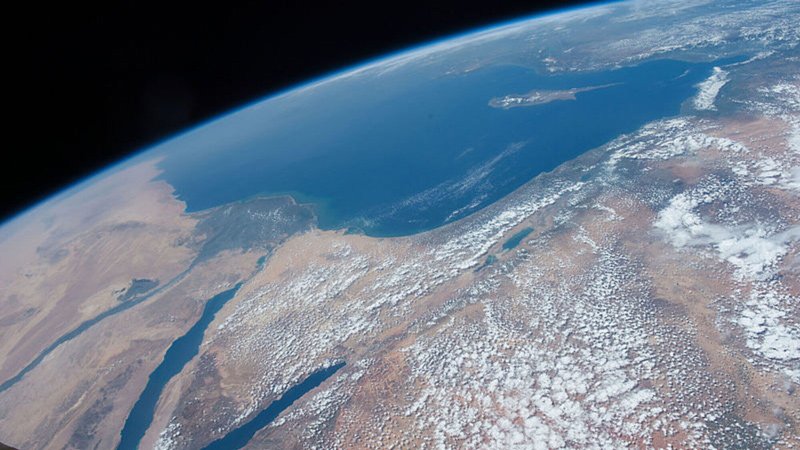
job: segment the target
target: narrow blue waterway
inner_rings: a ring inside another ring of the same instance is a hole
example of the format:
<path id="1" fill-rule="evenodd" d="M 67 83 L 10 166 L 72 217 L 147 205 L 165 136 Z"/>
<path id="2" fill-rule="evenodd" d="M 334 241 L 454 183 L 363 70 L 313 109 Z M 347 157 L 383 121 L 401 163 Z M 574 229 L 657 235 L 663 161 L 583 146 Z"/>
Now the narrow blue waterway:
<path id="1" fill-rule="evenodd" d="M 0 393 L 8 389 L 21 380 L 28 373 L 39 365 L 50 353 L 63 344 L 74 339 L 82 333 L 103 320 L 109 317 L 131 308 L 137 305 L 172 286 L 183 278 L 194 266 L 194 261 L 189 268 L 174 278 L 164 285 L 156 289 L 152 292 L 135 299 L 124 302 L 96 316 L 81 323 L 74 329 L 64 334 L 43 350 L 27 365 L 18 373 L 13 377 L 0 384 Z"/>
<path id="2" fill-rule="evenodd" d="M 340 369 L 345 366 L 345 361 L 313 373 L 300 383 L 291 388 L 279 399 L 274 401 L 249 422 L 230 432 L 222 438 L 206 446 L 203 450 L 235 450 L 244 447 L 258 431 L 268 425 L 297 400 L 329 378 Z"/>
<path id="3" fill-rule="evenodd" d="M 198 321 L 182 336 L 176 339 L 167 351 L 162 362 L 152 373 L 144 390 L 130 412 L 121 433 L 121 440 L 117 448 L 118 450 L 137 449 L 141 440 L 152 422 L 156 406 L 163 389 L 170 380 L 182 371 L 183 367 L 197 355 L 206 329 L 213 320 L 216 314 L 235 294 L 241 286 L 241 282 L 231 289 L 220 293 L 206 302 L 202 315 Z"/>

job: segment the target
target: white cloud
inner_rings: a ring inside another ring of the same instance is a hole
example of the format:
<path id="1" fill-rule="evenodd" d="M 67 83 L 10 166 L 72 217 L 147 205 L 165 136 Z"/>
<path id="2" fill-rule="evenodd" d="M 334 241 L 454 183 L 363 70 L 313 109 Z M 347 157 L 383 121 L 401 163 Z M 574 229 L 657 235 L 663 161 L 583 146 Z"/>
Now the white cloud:
<path id="1" fill-rule="evenodd" d="M 789 296 L 776 293 L 770 286 L 757 285 L 746 304 L 746 308 L 741 314 L 737 322 L 745 331 L 747 347 L 766 358 L 781 363 L 787 363 L 800 359 L 800 334 L 796 328 L 785 323 L 787 306 L 796 303 L 797 299 L 793 299 Z M 784 373 L 796 383 L 800 383 L 800 371 L 790 367 L 785 367 Z"/>
<path id="2" fill-rule="evenodd" d="M 697 85 L 698 89 L 698 92 L 694 99 L 694 107 L 698 110 L 715 110 L 717 109 L 714 103 L 718 94 L 721 89 L 729 80 L 729 73 L 719 67 L 714 67 L 712 75 L 707 79 Z"/>
<path id="3" fill-rule="evenodd" d="M 716 199 L 711 195 L 705 193 L 702 197 L 691 192 L 686 192 L 677 195 L 671 199 L 669 205 L 660 212 L 654 226 L 666 234 L 668 241 L 676 247 L 704 247 L 715 252 L 719 259 L 726 261 L 736 267 L 737 276 L 744 279 L 763 279 L 771 273 L 771 269 L 788 251 L 789 242 L 800 239 L 800 225 L 779 233 L 771 233 L 759 224 L 750 224 L 746 226 L 734 227 L 710 223 L 700 217 L 696 210 L 702 204 L 709 203 Z"/>

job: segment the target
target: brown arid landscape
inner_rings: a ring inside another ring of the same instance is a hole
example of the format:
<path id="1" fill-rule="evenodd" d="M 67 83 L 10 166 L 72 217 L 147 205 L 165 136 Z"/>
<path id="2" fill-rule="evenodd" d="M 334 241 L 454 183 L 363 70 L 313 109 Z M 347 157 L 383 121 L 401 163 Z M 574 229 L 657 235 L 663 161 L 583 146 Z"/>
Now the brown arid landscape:
<path id="1" fill-rule="evenodd" d="M 140 158 L 62 194 L 0 229 L 0 441 L 19 448 L 78 449 L 117 447 L 132 410 L 166 362 L 168 351 L 207 318 L 208 326 L 199 330 L 199 350 L 155 391 L 152 418 L 144 424 L 139 449 L 203 449 L 245 426 L 324 368 L 332 372 L 254 431 L 241 448 L 377 449 L 564 448 L 800 448 L 800 88 L 796 45 L 775 54 L 717 67 L 674 116 L 652 121 L 539 175 L 486 208 L 440 227 L 405 237 L 372 237 L 352 229 L 320 229 L 312 206 L 285 196 L 259 196 L 192 213 L 161 175 L 158 158 Z M 232 296 L 209 313 L 211 299 L 226 292 Z M 541 55 L 552 71 L 561 70 L 552 57 Z M 589 54 L 592 48 L 578 47 L 570 55 Z"/>
<path id="2" fill-rule="evenodd" d="M 797 444 L 798 402 L 794 366 L 782 362 L 797 319 L 797 239 L 788 242 L 784 252 L 767 266 L 755 247 L 727 257 L 716 243 L 691 236 L 684 216 L 694 211 L 710 224 L 723 222 L 713 202 L 739 202 L 739 215 L 779 214 L 788 232 L 796 228 L 800 210 L 793 193 L 780 184 L 756 184 L 763 158 L 795 157 L 787 147 L 792 125 L 775 118 L 745 117 L 715 123 L 698 119 L 663 121 L 610 144 L 619 150 L 595 151 L 530 183 L 487 211 L 443 229 L 407 238 L 375 238 L 313 228 L 247 249 L 223 250 L 202 260 L 202 215 L 186 215 L 163 181 L 148 181 L 156 175 L 152 162 L 132 167 L 57 205 L 70 212 L 70 202 L 92 205 L 90 217 L 65 216 L 48 229 L 46 216 L 3 242 L 4 252 L 33 248 L 4 281 L 4 311 L 15 311 L 3 324 L 4 380 L 60 336 L 119 304 L 119 292 L 134 278 L 160 280 L 141 304 L 112 315 L 52 351 L 46 360 L 4 395 L 3 427 L 15 443 L 25 436 L 42 436 L 57 447 L 85 448 L 93 442 L 114 442 L 128 411 L 169 344 L 198 318 L 204 300 L 237 283 L 245 283 L 207 331 L 200 355 L 166 387 L 142 448 L 158 447 L 176 429 L 187 442 L 210 443 L 314 369 L 343 359 L 348 365 L 255 437 L 249 447 L 295 447 L 311 440 L 346 448 L 416 447 L 437 443 L 479 445 L 495 433 L 512 444 L 516 433 L 542 433 L 553 438 L 573 432 L 571 439 L 658 447 L 714 444 L 731 426 L 756 445 L 761 437 L 752 424 L 771 424 L 786 448 Z M 775 310 L 787 336 L 771 336 L 742 323 L 770 320 Z M 721 184 L 719 171 L 754 167 L 737 187 Z M 646 199 L 665 187 L 678 191 L 659 213 Z M 516 248 L 504 249 L 502 243 L 525 227 L 534 229 Z M 696 196 L 675 226 L 664 213 Z M 486 241 L 482 249 L 466 245 L 465 229 Z M 30 419 L 42 410 L 53 411 L 38 421 Z M 567 182 L 589 173 L 590 181 Z M 271 247 L 262 266 L 256 262 Z"/>

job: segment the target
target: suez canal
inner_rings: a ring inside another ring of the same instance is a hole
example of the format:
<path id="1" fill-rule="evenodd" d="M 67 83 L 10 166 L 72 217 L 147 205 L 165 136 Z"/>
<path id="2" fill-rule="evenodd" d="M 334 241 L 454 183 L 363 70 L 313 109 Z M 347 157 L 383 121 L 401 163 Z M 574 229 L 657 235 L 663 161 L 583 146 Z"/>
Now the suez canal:
<path id="1" fill-rule="evenodd" d="M 693 64 L 671 61 L 663 61 L 647 64 L 611 75 L 601 75 L 616 83 L 619 74 L 625 75 L 624 83 L 594 91 L 577 102 L 555 102 L 546 107 L 553 113 L 542 118 L 537 109 L 515 108 L 515 116 L 511 117 L 494 108 L 478 111 L 489 119 L 497 121 L 497 126 L 489 128 L 503 136 L 515 136 L 523 130 L 528 133 L 532 123 L 544 130 L 564 130 L 555 123 L 548 123 L 549 118 L 566 117 L 573 121 L 578 117 L 586 117 L 581 123 L 592 124 L 601 127 L 589 134 L 592 139 L 576 143 L 574 148 L 566 149 L 553 145 L 560 150 L 547 159 L 539 152 L 519 153 L 530 158 L 548 160 L 548 167 L 558 165 L 564 158 L 569 159 L 627 129 L 634 129 L 643 123 L 654 118 L 671 115 L 684 99 L 694 91 L 693 84 L 704 77 L 711 64 Z M 241 285 L 236 286 L 218 294 L 206 301 L 201 317 L 184 335 L 176 339 L 165 353 L 163 361 L 151 374 L 146 386 L 130 412 L 121 433 L 120 449 L 137 448 L 141 439 L 151 425 L 158 400 L 166 384 L 182 370 L 198 353 L 206 329 L 223 306 L 233 298 Z M 208 448 L 239 448 L 245 445 L 257 431 L 267 425 L 295 401 L 330 377 L 345 364 L 341 362 L 336 365 L 319 369 L 295 386 L 291 388 L 251 420 L 218 441 L 210 444 Z M 42 351 L 13 377 L 0 384 L 0 393 L 12 387 L 40 364 L 56 349 L 107 318 L 129 309 L 157 295 L 165 292 L 184 278 L 194 267 L 196 260 L 183 272 L 171 280 L 147 293 L 124 302 L 82 323 L 57 339 Z M 626 122 L 611 114 L 600 121 L 597 113 L 604 105 L 615 110 L 619 108 L 619 99 L 638 99 L 642 96 L 620 95 L 622 90 L 629 94 L 644 91 L 651 92 L 652 83 L 669 81 L 656 95 L 636 103 L 638 114 L 630 115 Z M 191 206 L 198 195 L 192 195 L 192 186 L 178 177 L 173 184 Z M 510 80 L 527 79 L 529 83 L 531 75 L 524 78 L 517 73 L 518 69 L 500 68 L 500 72 L 487 74 Z M 514 248 L 531 230 L 526 229 L 509 239 L 503 247 L 507 249 Z M 328 185 L 287 186 L 295 190 L 314 193 L 325 190 Z M 455 98 L 470 90 L 460 83 L 447 89 Z M 268 186 L 257 185 L 253 183 L 246 184 L 248 188 L 262 192 L 274 191 Z M 349 184 L 321 178 L 305 177 L 309 179 L 331 182 L 333 186 L 349 186 L 357 181 Z M 540 148 L 544 138 L 549 137 L 552 142 L 559 142 L 562 137 L 544 133 L 539 138 Z M 691 77 L 672 77 L 672 73 L 683 73 L 688 68 L 695 68 Z M 414 147 L 412 142 L 400 142 L 396 151 Z M 246 192 L 225 192 L 231 198 L 244 198 Z M 518 173 L 517 180 L 530 179 L 536 173 Z M 530 167 L 521 160 L 507 162 L 515 167 Z M 486 108 L 486 92 L 477 97 L 481 107 Z M 167 164 L 165 177 L 168 181 L 177 169 L 171 169 Z M 354 205 L 354 211 L 368 210 L 370 205 Z M 468 116 L 464 123 L 474 120 L 483 120 L 481 115 Z M 341 192 L 334 189 L 332 194 L 340 194 L 344 198 L 348 191 L 342 187 Z M 497 148 L 489 146 L 483 150 L 489 156 Z M 245 148 L 239 160 L 250 161 Z M 387 234 L 414 234 L 401 232 L 387 228 Z M 453 149 L 459 149 L 473 144 L 468 140 Z M 203 161 L 213 168 L 215 162 L 213 157 Z M 481 85 L 482 79 L 469 79 L 469 83 Z M 337 164 L 346 166 L 350 160 L 336 160 Z M 435 217 L 425 219 L 431 223 L 438 223 L 439 219 Z M 408 217 L 399 217 L 397 222 L 408 223 Z M 454 160 L 452 155 L 444 155 L 445 162 Z M 441 136 L 446 142 L 458 136 Z M 394 168 L 381 165 L 382 173 Z M 374 137 L 376 145 L 384 142 L 377 137 L 379 132 Z M 335 224 L 328 224 L 320 228 L 336 228 Z M 176 157 L 174 161 L 180 167 L 183 161 Z M 204 180 L 207 178 L 193 176 L 190 180 Z M 199 205 L 210 208 L 217 205 L 212 203 Z M 261 172 L 257 171 L 259 180 L 266 179 Z M 517 136 L 522 140 L 529 138 L 528 134 Z M 605 80 L 591 79 L 593 85 Z M 229 199 L 225 197 L 216 200 L 223 203 Z M 536 171 L 546 170 L 545 166 L 537 167 Z M 494 195 L 501 196 L 505 191 L 498 191 Z M 388 121 L 385 123 L 404 123 L 401 121 Z M 400 199 L 405 193 L 396 193 Z M 324 148 L 332 153 L 336 149 Z M 167 158 L 166 163 L 170 163 L 174 159 Z M 506 186 L 507 191 L 516 186 Z M 225 180 L 221 178 L 220 184 L 224 185 Z M 507 142 L 497 138 L 498 143 Z M 503 85 L 508 89 L 513 91 L 512 87 Z M 386 162 L 382 160 L 375 164 Z"/>
<path id="2" fill-rule="evenodd" d="M 158 401 L 164 388 L 198 353 L 206 330 L 222 307 L 235 296 L 243 283 L 239 283 L 232 288 L 219 293 L 206 301 L 201 316 L 186 333 L 174 340 L 166 352 L 162 361 L 150 375 L 147 384 L 129 413 L 121 433 L 121 440 L 116 449 L 137 449 L 141 440 L 152 423 Z M 256 432 L 268 425 L 296 401 L 308 392 L 317 387 L 344 366 L 344 361 L 334 365 L 320 368 L 292 387 L 253 418 L 217 441 L 211 443 L 207 448 L 212 449 L 236 449 L 244 447 Z M 136 306 L 174 286 L 187 276 L 199 261 L 195 260 L 186 270 L 159 287 L 145 294 L 122 303 L 80 324 L 54 341 L 13 377 L 0 384 L 0 393 L 12 387 L 40 364 L 56 349 L 106 319 Z M 259 261 L 259 265 L 263 264 L 265 258 Z"/>
<path id="3" fill-rule="evenodd" d="M 130 298 L 125 297 L 119 304 L 81 323 L 52 342 L 15 375 L 0 384 L 0 393 L 11 388 L 41 364 L 47 364 L 47 357 L 60 347 L 75 339 L 86 331 L 114 316 L 144 303 L 157 296 L 169 296 L 171 289 L 182 282 L 199 264 L 209 261 L 219 252 L 226 249 L 253 249 L 261 246 L 262 242 L 281 241 L 292 235 L 309 228 L 314 221 L 314 217 L 306 208 L 279 198 L 256 198 L 243 202 L 237 202 L 224 209 L 217 209 L 204 217 L 196 227 L 208 237 L 198 254 L 184 271 L 160 286 L 154 281 L 148 292 L 139 292 Z M 196 322 L 181 336 L 174 340 L 166 351 L 162 361 L 150 375 L 146 385 L 129 412 L 120 435 L 119 449 L 138 448 L 141 440 L 151 426 L 159 399 L 165 386 L 198 354 L 207 328 L 213 321 L 216 315 L 236 294 L 244 281 L 252 277 L 255 272 L 241 278 L 240 283 L 201 302 L 204 310 Z M 239 442 L 239 446 L 245 446 L 248 440 L 242 440 L 243 434 L 251 436 L 270 422 L 299 398 L 323 382 L 344 365 L 343 361 L 331 361 L 332 365 L 311 369 L 307 377 L 276 400 L 250 422 L 243 424 L 245 428 L 226 441 L 226 448 L 232 448 L 230 442 Z M 281 210 L 283 219 L 279 222 L 263 221 L 262 215 L 253 213 L 264 210 Z M 266 246 L 267 254 L 258 260 L 255 271 L 259 270 L 269 257 L 272 247 Z"/>

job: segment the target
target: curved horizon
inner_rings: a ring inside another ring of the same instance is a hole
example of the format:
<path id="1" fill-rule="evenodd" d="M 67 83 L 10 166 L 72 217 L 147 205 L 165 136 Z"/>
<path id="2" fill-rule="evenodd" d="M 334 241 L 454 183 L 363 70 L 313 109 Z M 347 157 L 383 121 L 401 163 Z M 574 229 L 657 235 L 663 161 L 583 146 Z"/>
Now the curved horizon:
<path id="1" fill-rule="evenodd" d="M 496 34 L 505 31 L 512 31 L 513 27 L 533 21 L 572 12 L 614 4 L 629 3 L 636 0 L 596 0 L 562 8 L 557 8 L 524 15 L 519 17 L 463 30 L 447 36 L 409 45 L 381 56 L 365 59 L 357 63 L 310 77 L 303 81 L 267 94 L 256 99 L 231 108 L 189 126 L 182 130 L 144 145 L 111 163 L 79 179 L 37 199 L 9 215 L 0 221 L 0 229 L 47 203 L 69 194 L 68 191 L 77 190 L 109 175 L 118 167 L 143 157 L 174 141 L 212 124 L 281 97 L 308 89 L 312 89 L 328 83 L 386 65 L 392 62 L 404 59 L 408 62 L 425 55 L 452 49 L 454 44 L 463 45 L 490 37 L 500 38 L 504 36 Z M 476 38 L 468 42 L 460 42 L 468 37 Z M 4 238 L 0 233 L 0 241 Z"/>

